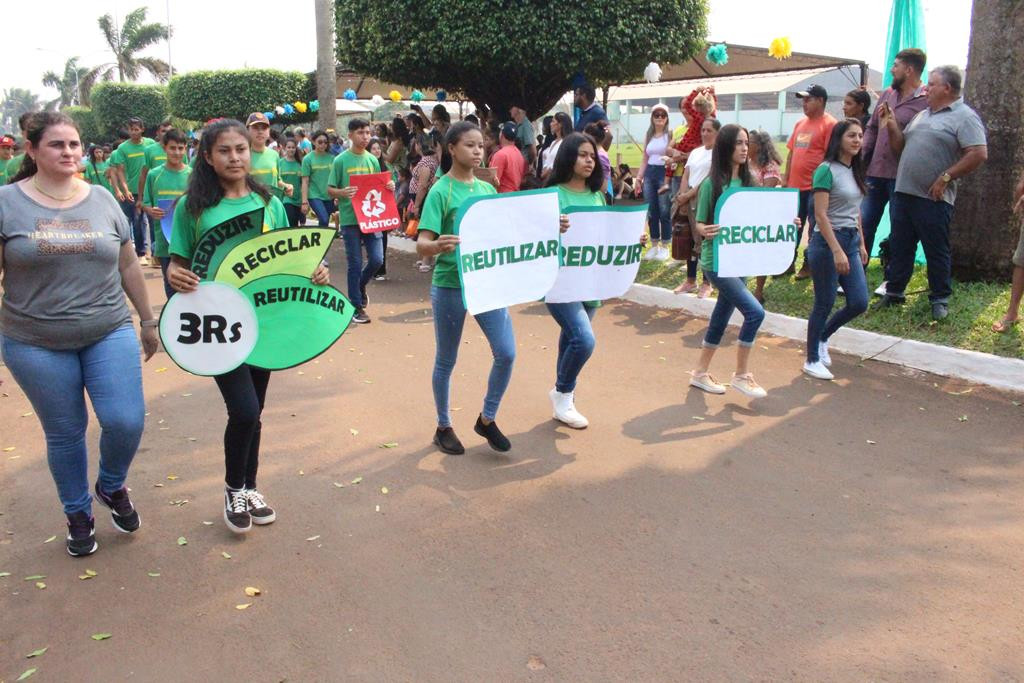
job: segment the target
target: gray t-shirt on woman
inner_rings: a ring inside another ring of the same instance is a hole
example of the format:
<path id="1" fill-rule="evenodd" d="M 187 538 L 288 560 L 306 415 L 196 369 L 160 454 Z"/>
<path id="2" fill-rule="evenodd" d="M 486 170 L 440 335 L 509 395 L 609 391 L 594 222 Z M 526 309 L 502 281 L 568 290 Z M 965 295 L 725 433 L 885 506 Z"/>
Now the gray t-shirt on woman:
<path id="1" fill-rule="evenodd" d="M 3 296 L 0 302 L 0 332 L 17 341 L 55 350 L 78 349 L 95 343 L 117 328 L 131 322 L 118 265 L 121 246 L 131 241 L 131 232 L 125 216 L 113 196 L 104 188 L 92 185 L 86 198 L 73 207 L 62 209 L 48 208 L 31 199 L 17 184 L 0 187 L 0 242 L 3 246 Z"/>

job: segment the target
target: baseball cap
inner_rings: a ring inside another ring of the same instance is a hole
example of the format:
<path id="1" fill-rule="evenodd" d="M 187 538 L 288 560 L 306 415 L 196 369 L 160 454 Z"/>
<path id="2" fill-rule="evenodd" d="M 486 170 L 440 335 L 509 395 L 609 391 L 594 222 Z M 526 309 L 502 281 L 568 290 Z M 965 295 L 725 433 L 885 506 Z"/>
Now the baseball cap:
<path id="1" fill-rule="evenodd" d="M 515 140 L 517 132 L 517 126 L 513 121 L 508 121 L 503 124 L 501 128 L 501 135 L 509 140 Z"/>
<path id="2" fill-rule="evenodd" d="M 802 98 L 813 97 L 820 98 L 827 101 L 828 97 L 828 94 L 825 88 L 819 85 L 812 84 L 805 90 L 799 91 L 795 94 L 797 98 Z"/>
<path id="3" fill-rule="evenodd" d="M 267 125 L 269 128 L 270 123 L 265 114 L 261 112 L 252 112 L 248 117 L 246 123 L 247 128 L 252 125 L 256 124 L 260 124 Z"/>
<path id="4" fill-rule="evenodd" d="M 0 147 L 15 147 L 15 140 L 10 136 L 0 136 Z"/>

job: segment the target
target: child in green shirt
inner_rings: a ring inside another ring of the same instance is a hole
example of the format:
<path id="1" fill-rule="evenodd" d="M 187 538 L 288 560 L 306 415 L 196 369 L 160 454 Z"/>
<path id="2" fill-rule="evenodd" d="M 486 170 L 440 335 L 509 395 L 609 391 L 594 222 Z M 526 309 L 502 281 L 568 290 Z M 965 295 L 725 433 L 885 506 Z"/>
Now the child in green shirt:
<path id="1" fill-rule="evenodd" d="M 278 159 L 278 174 L 280 182 L 293 187 L 291 188 L 301 187 L 302 182 L 301 165 L 303 155 L 294 139 L 290 139 L 284 145 L 284 155 Z M 290 194 L 285 194 L 282 200 L 288 217 L 288 225 L 293 226 L 302 226 L 305 222 L 305 216 L 302 211 L 301 192 L 293 190 Z"/>
<path id="2" fill-rule="evenodd" d="M 168 299 L 175 292 L 168 282 L 167 273 L 170 262 L 169 244 L 163 228 L 164 222 L 173 219 L 165 214 L 173 216 L 176 201 L 186 192 L 192 169 L 184 164 L 184 158 L 187 142 L 184 134 L 176 129 L 171 129 L 164 134 L 162 147 L 166 163 L 155 168 L 147 175 L 143 195 L 143 209 L 154 224 L 153 253 L 159 261 L 163 277 L 165 293 Z M 167 201 L 172 202 L 168 207 Z"/>

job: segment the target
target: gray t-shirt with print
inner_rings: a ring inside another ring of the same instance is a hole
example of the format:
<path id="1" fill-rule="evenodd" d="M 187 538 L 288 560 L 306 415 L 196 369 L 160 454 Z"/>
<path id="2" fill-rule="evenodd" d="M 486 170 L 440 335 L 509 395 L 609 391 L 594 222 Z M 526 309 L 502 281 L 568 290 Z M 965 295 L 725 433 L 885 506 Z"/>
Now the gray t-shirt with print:
<path id="1" fill-rule="evenodd" d="M 95 343 L 117 328 L 131 322 L 118 264 L 121 247 L 131 241 L 131 232 L 127 221 L 115 198 L 104 188 L 92 185 L 86 198 L 73 207 L 57 210 L 36 203 L 17 184 L 0 187 L 0 242 L 3 246 L 3 297 L 0 303 L 0 332 L 17 341 L 55 350 L 79 349 Z"/>
<path id="2" fill-rule="evenodd" d="M 984 126 L 978 114 L 964 103 L 962 99 L 935 112 L 927 107 L 909 122 L 904 131 L 905 145 L 900 158 L 894 191 L 930 199 L 929 189 L 944 172 L 959 161 L 965 148 L 986 145 L 986 135 Z M 943 201 L 951 205 L 955 203 L 958 181 L 954 180 L 945 189 Z"/>
<path id="3" fill-rule="evenodd" d="M 852 168 L 838 161 L 823 161 L 813 173 L 812 188 L 814 192 L 827 192 L 829 196 L 829 204 L 827 212 L 828 221 L 833 229 L 857 229 L 860 215 L 860 205 L 864 195 L 856 182 Z M 818 232 L 817 225 L 813 231 Z"/>

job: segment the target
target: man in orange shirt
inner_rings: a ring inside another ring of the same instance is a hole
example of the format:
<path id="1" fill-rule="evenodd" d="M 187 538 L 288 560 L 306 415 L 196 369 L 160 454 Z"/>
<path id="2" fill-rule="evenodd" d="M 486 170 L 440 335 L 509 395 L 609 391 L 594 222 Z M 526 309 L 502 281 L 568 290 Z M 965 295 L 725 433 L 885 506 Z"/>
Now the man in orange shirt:
<path id="1" fill-rule="evenodd" d="M 517 125 L 511 122 L 506 122 L 501 128 L 499 136 L 500 149 L 491 156 L 490 163 L 496 170 L 498 185 L 498 193 L 504 193 L 518 191 L 526 171 L 526 162 L 516 145 Z"/>
<path id="2" fill-rule="evenodd" d="M 801 99 L 805 116 L 797 122 L 787 143 L 788 151 L 783 186 L 799 189 L 799 216 L 803 224 L 798 233 L 798 247 L 802 237 L 804 225 L 811 231 L 814 225 L 812 178 L 815 170 L 823 160 L 836 119 L 825 111 L 828 95 L 826 89 L 819 85 L 812 85 L 806 90 L 795 93 Z M 799 280 L 810 277 L 809 267 L 805 259 L 795 278 Z"/>

